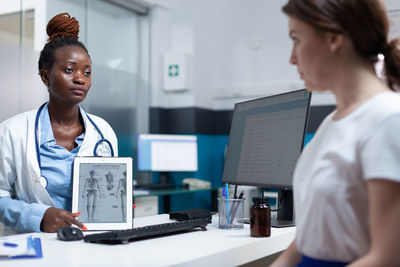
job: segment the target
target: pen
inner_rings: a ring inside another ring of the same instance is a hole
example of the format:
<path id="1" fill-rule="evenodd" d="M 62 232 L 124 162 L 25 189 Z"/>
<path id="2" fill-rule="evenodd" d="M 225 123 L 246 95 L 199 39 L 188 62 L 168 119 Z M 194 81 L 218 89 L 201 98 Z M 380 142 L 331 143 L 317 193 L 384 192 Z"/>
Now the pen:
<path id="1" fill-rule="evenodd" d="M 227 196 L 226 198 L 226 189 L 224 186 L 222 189 L 223 199 L 225 199 L 225 204 L 223 208 L 224 212 L 225 212 L 223 216 L 224 216 L 225 219 L 225 214 L 227 214 L 226 211 L 227 206 L 226 205 L 227 201 L 226 203 Z M 222 203 L 224 203 L 223 201 Z M 227 222 L 228 224 L 228 221 Z"/>
<path id="2" fill-rule="evenodd" d="M 3 242 L 3 244 L 2 245 L 6 247 L 18 247 L 18 244 L 7 242 Z"/>
<path id="3" fill-rule="evenodd" d="M 239 195 L 238 199 L 241 199 L 237 201 L 235 201 L 235 202 L 232 206 L 232 208 L 231 213 L 232 213 L 230 217 L 230 224 L 232 224 L 236 215 L 238 209 L 240 205 L 240 202 L 243 197 L 244 193 L 244 191 L 241 191 L 240 195 Z"/>
<path id="4" fill-rule="evenodd" d="M 226 183 L 225 186 L 226 196 L 227 212 L 227 220 L 228 224 L 230 222 L 230 218 L 229 213 L 230 215 L 229 202 L 229 190 L 228 183 Z"/>

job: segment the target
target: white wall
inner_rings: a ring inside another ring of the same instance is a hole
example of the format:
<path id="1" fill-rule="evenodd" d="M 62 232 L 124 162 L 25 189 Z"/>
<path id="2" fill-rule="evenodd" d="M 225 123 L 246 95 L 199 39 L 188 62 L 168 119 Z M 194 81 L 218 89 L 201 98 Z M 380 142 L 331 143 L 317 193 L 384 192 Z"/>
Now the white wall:
<path id="1" fill-rule="evenodd" d="M 195 106 L 216 109 L 232 108 L 235 101 L 287 90 L 302 88 L 302 83 L 299 79 L 295 68 L 288 63 L 291 44 L 287 31 L 287 18 L 281 11 L 281 6 L 287 1 L 283 0 L 268 1 L 260 0 L 170 0 L 161 2 L 168 8 L 154 8 L 152 16 L 152 101 L 151 106 L 176 107 Z M 183 52 L 191 54 L 193 64 L 191 69 L 192 81 L 190 90 L 176 93 L 167 93 L 162 90 L 162 56 L 168 52 Z"/>
<path id="2" fill-rule="evenodd" d="M 288 61 L 291 48 L 291 42 L 288 36 L 287 23 L 287 18 L 281 11 L 281 7 L 288 1 L 284 0 L 265 1 L 259 0 L 148 0 L 157 6 L 152 10 L 151 81 L 151 107 L 185 107 L 194 106 L 215 109 L 231 109 L 236 102 L 273 93 L 303 88 L 303 83 L 299 78 L 295 67 L 290 65 Z M 178 92 L 165 92 L 162 88 L 162 56 L 168 52 L 191 53 L 193 64 L 190 70 L 192 77 L 192 81 L 190 90 Z M 334 104 L 336 99 L 329 93 L 313 95 L 312 105 Z M 400 9 L 400 0 L 386 0 L 387 10 Z"/>
<path id="3" fill-rule="evenodd" d="M 388 11 L 393 10 L 400 9 L 400 1 L 396 0 L 384 0 L 384 1 L 386 5 L 386 7 Z"/>
<path id="4" fill-rule="evenodd" d="M 281 11 L 281 7 L 287 0 L 145 0 L 154 5 L 151 15 L 150 34 L 151 38 L 150 51 L 151 58 L 150 67 L 150 105 L 156 107 L 184 107 L 193 106 L 216 109 L 231 109 L 235 102 L 268 94 L 295 89 L 302 87 L 302 82 L 298 77 L 296 69 L 288 63 L 291 43 L 287 35 L 287 19 Z M 165 53 L 174 51 L 185 52 L 193 55 L 191 90 L 177 93 L 165 93 L 162 88 L 162 58 Z M 35 49 L 40 52 L 46 40 L 45 26 L 49 18 L 57 11 L 63 11 L 66 1 L 52 0 L 48 5 L 47 0 L 23 0 L 23 8 L 35 10 Z M 21 7 L 19 1 L 11 0 L 1 0 L 0 15 L 18 11 Z M 313 104 L 327 104 L 335 102 L 329 93 L 313 97 Z M 12 110 L 11 115 L 30 108 L 20 104 L 26 101 L 21 100 L 18 104 L 13 101 L 6 101 L 13 106 L 3 110 Z M 81 21 L 83 14 L 82 2 L 75 0 L 70 3 L 78 7 L 73 14 Z M 388 10 L 400 9 L 400 0 L 385 0 Z M 35 92 L 43 93 L 43 87 L 39 79 L 35 76 L 35 81 L 25 83 L 36 88 Z M 4 95 L 6 99 L 15 99 L 15 90 L 22 90 L 22 85 L 15 88 Z M 85 35 L 85 29 L 81 28 L 81 37 Z M 122 69 L 131 69 L 131 65 L 122 67 Z M 44 101 L 40 98 L 38 102 Z"/>

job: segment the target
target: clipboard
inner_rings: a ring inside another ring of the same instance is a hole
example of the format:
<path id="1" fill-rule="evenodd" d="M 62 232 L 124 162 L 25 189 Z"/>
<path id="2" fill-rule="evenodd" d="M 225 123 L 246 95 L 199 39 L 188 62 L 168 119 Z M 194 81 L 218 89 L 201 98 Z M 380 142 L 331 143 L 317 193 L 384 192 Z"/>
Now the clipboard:
<path id="1" fill-rule="evenodd" d="M 13 237 L 5 237 L 0 239 L 0 261 L 10 259 L 22 259 L 41 258 L 43 257 L 42 252 L 41 238 L 34 238 L 31 234 L 27 237 L 19 237 L 21 236 Z"/>

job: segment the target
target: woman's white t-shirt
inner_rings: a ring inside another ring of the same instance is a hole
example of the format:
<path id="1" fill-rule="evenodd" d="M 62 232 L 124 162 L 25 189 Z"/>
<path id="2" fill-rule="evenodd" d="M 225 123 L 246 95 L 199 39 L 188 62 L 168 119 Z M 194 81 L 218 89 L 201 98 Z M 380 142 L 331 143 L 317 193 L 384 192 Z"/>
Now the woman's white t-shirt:
<path id="1" fill-rule="evenodd" d="M 301 253 L 311 258 L 349 262 L 358 258 L 367 253 L 370 243 L 367 180 L 377 178 L 400 182 L 400 94 L 392 92 L 384 92 L 373 97 L 343 119 L 337 120 L 332 119 L 334 113 L 327 116 L 312 139 L 305 148 L 297 163 L 294 175 L 294 201 L 297 227 L 296 246 Z"/>

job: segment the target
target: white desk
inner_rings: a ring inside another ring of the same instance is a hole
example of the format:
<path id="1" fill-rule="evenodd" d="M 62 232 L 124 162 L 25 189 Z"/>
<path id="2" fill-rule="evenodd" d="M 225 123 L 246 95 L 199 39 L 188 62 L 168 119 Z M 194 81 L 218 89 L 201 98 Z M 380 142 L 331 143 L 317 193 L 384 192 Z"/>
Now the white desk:
<path id="1" fill-rule="evenodd" d="M 57 240 L 56 234 L 33 234 L 42 240 L 43 259 L 30 259 L 0 260 L 0 266 L 4 267 L 8 266 L 12 267 L 27 266 L 55 267 L 96 266 L 199 266 L 236 266 L 271 255 L 286 249 L 295 236 L 295 227 L 287 228 L 272 228 L 271 237 L 263 238 L 256 238 L 250 237 L 249 225 L 245 225 L 244 230 L 221 230 L 217 228 L 218 218 L 214 216 L 212 224 L 207 225 L 207 231 L 198 231 L 138 241 L 123 245 L 110 245 L 87 243 L 80 241 L 65 242 Z M 134 226 L 140 226 L 168 222 L 168 214 L 152 216 L 134 219 Z"/>

